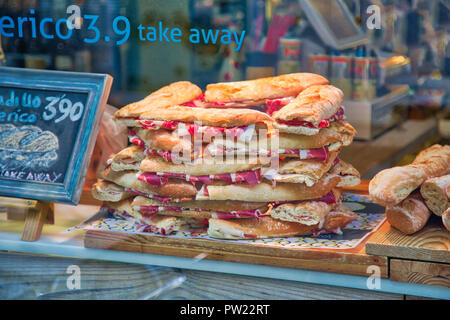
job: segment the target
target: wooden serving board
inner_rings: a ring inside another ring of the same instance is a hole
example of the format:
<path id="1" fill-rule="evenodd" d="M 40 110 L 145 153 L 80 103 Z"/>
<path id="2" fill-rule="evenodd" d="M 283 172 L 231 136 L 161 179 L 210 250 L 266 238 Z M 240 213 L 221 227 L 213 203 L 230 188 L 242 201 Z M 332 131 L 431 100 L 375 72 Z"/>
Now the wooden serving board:
<path id="1" fill-rule="evenodd" d="M 414 260 L 418 260 L 431 262 L 450 263 L 450 232 L 443 227 L 440 217 L 432 216 L 425 227 L 418 232 L 412 235 L 407 235 L 395 229 L 386 221 L 380 228 L 367 242 L 365 247 L 368 254 L 383 256 L 387 257 Z"/>
<path id="2" fill-rule="evenodd" d="M 356 248 L 346 249 L 288 248 L 269 246 L 256 243 L 243 243 L 230 240 L 216 240 L 189 238 L 180 238 L 138 234 L 97 230 L 86 230 L 84 237 L 84 246 L 90 248 L 125 251 L 174 256 L 189 258 L 204 259 L 282 267 L 368 276 L 372 273 L 367 273 L 367 268 L 372 265 L 379 266 L 381 277 L 388 278 L 388 261 L 387 257 L 367 255 L 365 251 L 365 242 L 371 237 L 365 238 Z M 360 186 L 352 188 L 344 190 L 353 193 L 367 194 L 368 181 L 362 180 Z"/>
<path id="3" fill-rule="evenodd" d="M 381 277 L 387 277 L 388 271 L 387 257 L 366 255 L 363 242 L 358 247 L 346 250 L 326 249 L 298 249 L 274 247 L 230 241 L 219 241 L 206 239 L 163 237 L 165 236 L 147 235 L 95 230 L 87 230 L 84 237 L 84 247 L 166 255 L 182 257 L 254 264 L 311 270 L 368 276 L 367 269 L 370 265 L 380 266 Z"/>

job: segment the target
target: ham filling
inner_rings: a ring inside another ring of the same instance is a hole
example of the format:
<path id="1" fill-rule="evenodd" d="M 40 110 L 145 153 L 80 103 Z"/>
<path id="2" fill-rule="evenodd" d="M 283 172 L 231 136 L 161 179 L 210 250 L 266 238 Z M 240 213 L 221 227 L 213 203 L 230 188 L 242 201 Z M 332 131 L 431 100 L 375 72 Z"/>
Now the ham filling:
<path id="1" fill-rule="evenodd" d="M 289 97 L 274 99 L 266 101 L 266 105 L 265 112 L 270 115 L 279 110 L 286 105 L 293 101 L 296 98 L 293 96 L 291 97 Z"/>
<path id="2" fill-rule="evenodd" d="M 163 197 L 161 196 L 148 194 L 138 191 L 134 189 L 129 188 L 125 188 L 125 191 L 129 192 L 135 195 L 138 195 L 146 197 L 150 199 L 152 199 L 160 201 L 164 203 L 175 202 L 175 203 L 182 202 L 188 200 L 190 200 L 190 198 L 183 198 Z"/>
<path id="3" fill-rule="evenodd" d="M 182 106 L 191 107 L 202 107 L 206 104 L 205 103 L 204 93 L 197 98 L 189 102 L 182 104 Z"/>
<path id="4" fill-rule="evenodd" d="M 145 214 L 154 215 L 161 211 L 173 211 L 177 212 L 186 211 L 209 212 L 212 210 L 198 208 L 187 208 L 172 206 L 135 206 L 134 209 L 138 211 L 142 214 L 145 215 Z M 240 218 L 244 217 L 249 218 L 256 218 L 261 217 L 266 215 L 258 209 L 254 210 L 237 211 L 225 212 L 219 212 L 215 211 L 211 213 L 213 218 L 225 219 Z"/>
<path id="5" fill-rule="evenodd" d="M 312 122 L 310 122 L 297 119 L 287 121 L 281 120 L 277 120 L 278 123 L 284 124 L 290 126 L 299 126 L 311 128 L 316 129 L 324 128 L 329 126 L 331 122 L 335 121 L 342 120 L 345 118 L 344 113 L 344 109 L 342 106 L 334 115 L 329 118 L 325 120 L 321 120 L 316 127 Z"/>
<path id="6" fill-rule="evenodd" d="M 128 133 L 130 143 L 134 144 L 142 148 L 145 148 L 145 144 L 143 140 L 136 135 L 135 131 L 134 131 L 130 129 L 129 128 Z"/>
<path id="7" fill-rule="evenodd" d="M 164 228 L 160 228 L 155 226 L 142 223 L 141 223 L 137 225 L 136 230 L 140 232 L 146 232 L 158 234 L 167 235 L 171 234 L 174 230 L 173 231 L 173 227 Z"/>
<path id="8" fill-rule="evenodd" d="M 227 128 L 225 127 L 203 126 L 193 123 L 179 123 L 177 130 L 177 134 L 180 136 L 193 136 L 200 133 L 201 134 L 211 137 L 219 135 L 222 136 L 226 136 L 227 138 L 231 138 L 245 141 L 249 141 L 255 133 L 255 124 L 251 124 L 247 126 L 237 127 L 231 127 Z"/>
<path id="9" fill-rule="evenodd" d="M 225 107 L 246 107 L 254 105 L 263 104 L 264 104 L 265 100 L 247 100 L 228 102 L 220 102 L 214 101 L 210 102 L 205 100 L 205 95 L 203 94 L 196 99 L 190 102 L 183 104 L 183 106 L 190 107 L 218 107 L 216 106 Z"/>
<path id="10" fill-rule="evenodd" d="M 273 207 L 288 203 L 295 204 L 301 203 L 309 201 L 322 202 L 324 202 L 328 204 L 335 204 L 341 201 L 339 200 L 341 199 L 336 200 L 336 198 L 333 192 L 331 190 L 329 193 L 319 198 L 314 199 L 310 200 L 289 201 L 284 201 L 272 202 Z"/>
<path id="11" fill-rule="evenodd" d="M 179 136 L 193 136 L 200 133 L 209 137 L 220 135 L 240 140 L 248 141 L 254 135 L 255 131 L 255 124 L 251 124 L 247 126 L 233 127 L 226 127 L 204 126 L 194 123 L 187 123 L 176 121 L 168 121 L 146 120 L 137 120 L 140 125 L 144 128 L 148 130 L 157 130 L 163 128 L 163 129 L 176 130 Z"/>
<path id="12" fill-rule="evenodd" d="M 305 159 L 317 159 L 326 162 L 329 158 L 329 153 L 328 148 L 327 146 L 315 149 L 279 149 L 278 152 L 279 154 L 292 155 L 298 155 L 300 159 L 304 160 Z"/>
<path id="13" fill-rule="evenodd" d="M 136 219 L 134 217 L 125 211 L 120 211 L 110 208 L 106 207 L 102 207 L 101 210 L 106 210 L 106 211 L 108 214 L 118 218 L 123 218 L 128 220 L 132 219 Z"/>
<path id="14" fill-rule="evenodd" d="M 168 178 L 184 179 L 182 180 L 193 182 L 200 182 L 206 184 L 210 184 L 218 180 L 222 181 L 226 181 L 231 184 L 232 183 L 237 183 L 246 182 L 251 185 L 259 184 L 262 180 L 263 176 L 260 168 L 257 169 L 252 171 L 248 171 L 233 173 L 218 174 L 210 175 L 194 176 L 185 174 L 169 173 L 164 173 L 146 172 L 142 173 L 138 176 L 138 180 L 151 184 L 153 186 L 159 186 L 163 185 L 168 182 Z"/>
<path id="15" fill-rule="evenodd" d="M 247 150 L 248 154 L 261 154 L 269 157 L 276 154 L 289 155 L 298 155 L 300 160 L 311 159 L 317 159 L 326 162 L 329 158 L 329 152 L 328 147 L 324 146 L 324 147 L 313 149 L 279 149 L 278 151 L 256 150 Z M 222 155 L 238 151 L 241 151 L 242 150 L 232 148 L 223 148 L 219 146 L 209 145 L 207 150 L 213 155 Z M 244 148 L 242 151 L 246 151 Z"/>
<path id="16" fill-rule="evenodd" d="M 175 154 L 170 151 L 158 150 L 148 149 L 148 147 L 145 151 L 146 154 L 149 155 L 158 155 L 168 162 L 173 161 L 171 162 L 175 162 L 175 159 L 178 160 L 181 158 L 180 156 Z"/>
<path id="17" fill-rule="evenodd" d="M 240 152 L 244 152 L 250 154 L 255 154 L 267 156 L 269 157 L 273 155 L 277 154 L 277 152 L 269 151 L 261 149 L 254 149 L 248 150 L 245 148 L 224 148 L 220 146 L 212 144 L 208 144 L 207 151 L 212 155 L 224 155 L 230 153 Z"/>
<path id="18" fill-rule="evenodd" d="M 279 154 L 292 155 L 298 155 L 300 159 L 317 159 L 323 161 L 327 161 L 329 157 L 328 147 L 324 147 L 315 149 L 279 149 L 278 152 L 262 150 L 258 151 L 258 153 L 262 153 L 267 156 L 271 156 L 277 153 Z M 167 161 L 174 161 L 175 158 L 179 161 L 180 155 L 176 155 L 170 151 L 158 150 L 148 148 L 144 151 L 148 155 L 159 155 Z M 223 148 L 219 146 L 209 145 L 208 148 L 209 152 L 214 155 L 223 155 L 232 152 L 236 151 L 236 149 L 230 148 Z M 145 147 L 144 141 L 135 135 L 134 131 L 130 130 L 130 142 L 141 147 Z M 254 153 L 249 150 L 250 155 Z"/>
<path id="19" fill-rule="evenodd" d="M 171 152 L 172 151 L 157 150 L 146 148 L 145 142 L 142 139 L 135 135 L 133 136 L 131 135 L 134 131 L 130 130 L 130 136 L 129 139 L 130 143 L 134 144 L 140 147 L 145 148 L 145 154 L 150 155 L 158 155 L 160 156 L 167 161 L 172 161 L 172 162 L 180 160 L 180 158 L 183 159 L 183 155 L 177 155 Z"/>

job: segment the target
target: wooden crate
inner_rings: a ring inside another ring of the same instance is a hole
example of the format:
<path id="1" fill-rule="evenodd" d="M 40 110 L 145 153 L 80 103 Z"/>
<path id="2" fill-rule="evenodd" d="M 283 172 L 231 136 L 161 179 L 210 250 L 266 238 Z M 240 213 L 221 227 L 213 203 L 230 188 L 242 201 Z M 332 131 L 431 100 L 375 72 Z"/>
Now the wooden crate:
<path id="1" fill-rule="evenodd" d="M 365 246 L 368 254 L 381 256 L 389 259 L 389 278 L 394 281 L 431 285 L 450 287 L 450 232 L 444 228 L 439 217 L 433 216 L 422 230 L 412 235 L 406 235 L 392 227 L 387 221 L 380 228 L 367 242 Z"/>

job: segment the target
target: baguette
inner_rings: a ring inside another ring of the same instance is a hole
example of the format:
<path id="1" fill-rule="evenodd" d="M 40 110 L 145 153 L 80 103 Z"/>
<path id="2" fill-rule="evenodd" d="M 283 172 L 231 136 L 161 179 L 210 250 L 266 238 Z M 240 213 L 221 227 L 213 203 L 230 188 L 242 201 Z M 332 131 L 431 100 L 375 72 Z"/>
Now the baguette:
<path id="1" fill-rule="evenodd" d="M 182 163 L 178 164 L 166 161 L 162 158 L 157 156 L 149 156 L 141 162 L 140 170 L 144 172 L 157 172 L 181 174 L 185 174 L 195 176 L 232 173 L 254 170 L 260 167 L 261 165 L 255 158 L 254 161 L 237 161 L 234 159 L 221 159 L 221 163 L 213 163 L 213 159 L 209 159 L 212 161 L 206 161 L 202 159 L 195 160 L 191 163 Z"/>
<path id="2" fill-rule="evenodd" d="M 104 202 L 103 207 L 113 211 L 110 212 L 117 218 L 123 218 L 136 224 L 136 230 L 143 232 L 151 232 L 166 235 L 178 231 L 184 230 L 188 231 L 195 228 L 200 228 L 205 226 L 205 219 L 198 219 L 198 217 L 179 217 L 167 215 L 143 214 L 135 210 L 132 205 L 131 199 L 127 199 L 119 202 Z"/>
<path id="3" fill-rule="evenodd" d="M 234 211 L 246 211 L 259 209 L 262 212 L 267 212 L 269 207 L 267 203 L 257 202 L 235 201 L 188 201 L 180 203 L 169 202 L 165 203 L 154 199 L 149 199 L 145 197 L 138 196 L 134 198 L 132 205 L 133 207 L 138 206 L 159 206 L 180 207 L 190 209 L 201 209 L 213 211 L 229 212 Z"/>
<path id="4" fill-rule="evenodd" d="M 252 124 L 258 124 L 263 128 L 270 129 L 273 121 L 271 117 L 264 113 L 256 110 L 248 109 L 230 109 L 208 108 L 195 108 L 183 106 L 173 106 L 165 108 L 154 108 L 140 115 L 141 120 L 174 121 L 185 123 L 198 123 L 204 126 L 225 127 L 239 127 L 248 126 Z"/>
<path id="5" fill-rule="evenodd" d="M 179 81 L 181 82 L 176 82 L 162 88 L 154 92 L 145 98 L 137 102 L 132 103 L 122 108 L 115 113 L 114 118 L 117 119 L 138 117 L 142 114 L 154 108 L 163 108 L 184 103 L 189 102 L 203 95 L 201 89 L 191 82 L 185 81 Z"/>
<path id="6" fill-rule="evenodd" d="M 205 101 L 216 104 L 223 104 L 224 107 L 239 107 L 263 104 L 268 100 L 284 97 L 295 96 L 307 88 L 313 85 L 317 85 L 328 84 L 328 80 L 320 75 L 308 73 L 293 73 L 290 74 L 244 81 L 211 84 L 207 85 L 205 93 Z"/>
<path id="7" fill-rule="evenodd" d="M 168 182 L 160 186 L 153 186 L 145 182 L 138 180 L 137 173 L 136 171 L 119 171 L 121 172 L 114 171 L 109 168 L 106 168 L 103 173 L 104 179 L 114 183 L 125 188 L 133 189 L 149 195 L 158 195 L 162 197 L 179 198 L 184 198 L 195 197 L 197 190 L 193 184 L 179 179 L 168 179 Z"/>
<path id="8" fill-rule="evenodd" d="M 443 176 L 429 179 L 424 182 L 421 186 L 420 190 L 421 194 L 424 199 L 426 204 L 431 211 L 436 215 L 441 216 L 445 210 L 449 207 L 449 195 L 447 194 L 448 188 L 450 185 L 450 174 Z"/>
<path id="9" fill-rule="evenodd" d="M 389 223 L 395 228 L 406 234 L 412 234 L 420 230 L 424 227 L 428 220 L 431 214 L 430 210 L 428 208 L 424 203 L 422 198 L 419 192 L 416 192 L 410 195 L 399 204 L 394 206 L 390 206 L 386 207 L 386 217 Z"/>
<path id="10" fill-rule="evenodd" d="M 357 219 L 357 215 L 346 208 L 341 208 L 344 206 L 339 206 L 336 211 L 331 212 L 325 217 L 321 223 L 313 225 L 307 225 L 299 223 L 279 220 L 273 218 L 269 216 L 261 218 L 247 219 L 232 219 L 228 220 L 220 219 L 209 219 L 208 235 L 214 238 L 225 239 L 252 239 L 276 237 L 288 237 L 304 235 L 308 235 L 324 233 L 337 232 L 351 222 Z"/>
<path id="11" fill-rule="evenodd" d="M 450 207 L 446 209 L 442 215 L 442 221 L 445 228 L 449 231 L 450 231 Z"/>
<path id="12" fill-rule="evenodd" d="M 180 217 L 185 217 L 201 219 L 219 218 L 222 219 L 250 218 L 255 218 L 265 216 L 265 212 L 258 209 L 250 211 L 223 211 L 226 209 L 213 210 L 209 210 L 205 208 L 190 208 L 173 206 L 169 206 L 167 203 L 163 205 L 149 206 L 133 206 L 134 210 L 140 214 L 153 213 L 157 211 L 157 215 L 164 215 Z"/>
<path id="13" fill-rule="evenodd" d="M 310 159 L 304 160 L 288 158 L 281 161 L 277 172 L 273 174 L 272 179 L 277 182 L 296 183 L 305 183 L 309 187 L 318 182 L 333 165 L 338 153 L 336 152 L 331 152 L 327 161 L 323 161 L 315 159 Z M 266 177 L 271 174 L 270 168 L 264 175 Z"/>
<path id="14" fill-rule="evenodd" d="M 270 211 L 270 215 L 274 218 L 279 220 L 295 222 L 307 225 L 315 225 L 319 223 L 337 204 L 340 200 L 341 195 L 341 191 L 338 189 L 334 189 L 332 193 L 334 199 L 330 202 L 319 201 L 319 200 L 304 201 L 297 203 L 287 203 L 279 205 L 275 207 Z"/>
<path id="15" fill-rule="evenodd" d="M 336 186 L 339 187 L 351 187 L 359 185 L 361 183 L 360 174 L 353 166 L 344 161 L 340 159 L 339 160 L 331 169 L 329 173 L 334 174 L 341 176 L 341 182 Z"/>
<path id="16" fill-rule="evenodd" d="M 422 151 L 410 165 L 395 167 L 383 170 L 376 175 L 369 183 L 369 192 L 373 201 L 384 206 L 393 206 L 399 203 L 403 200 L 423 183 L 427 179 L 441 176 L 450 173 L 450 146 L 433 145 L 433 146 Z"/>
<path id="17" fill-rule="evenodd" d="M 111 169 L 114 171 L 137 170 L 140 168 L 141 161 L 145 159 L 144 149 L 140 147 L 136 146 L 131 146 L 122 150 L 111 158 Z"/>
<path id="18" fill-rule="evenodd" d="M 343 120 L 332 122 L 329 127 L 323 128 L 315 135 L 302 135 L 279 132 L 279 149 L 310 149 L 319 148 L 324 146 L 328 146 L 332 144 L 339 143 L 344 146 L 350 145 L 353 141 L 356 131 L 349 123 Z"/>
<path id="19" fill-rule="evenodd" d="M 91 192 L 94 198 L 101 201 L 112 202 L 118 202 L 128 198 L 133 197 L 131 193 L 126 191 L 123 187 L 111 182 L 100 180 L 93 185 Z"/>
<path id="20" fill-rule="evenodd" d="M 144 142 L 146 147 L 150 149 L 157 150 L 172 151 L 175 147 L 178 150 L 188 150 L 189 153 L 194 149 L 190 138 L 185 139 L 177 135 L 175 131 L 172 131 L 164 129 L 152 130 L 148 130 L 141 128 L 136 128 L 135 131 L 136 135 Z"/>
<path id="21" fill-rule="evenodd" d="M 213 150 L 216 146 L 222 149 L 230 149 L 239 154 L 246 153 L 256 148 L 271 151 L 276 151 L 280 149 L 296 149 L 300 150 L 321 148 L 327 146 L 330 152 L 342 146 L 347 146 L 351 144 L 356 131 L 351 125 L 344 121 L 336 121 L 331 123 L 329 127 L 323 128 L 315 135 L 300 135 L 280 132 L 279 134 L 274 136 L 269 139 L 260 138 L 249 141 L 244 141 L 232 140 L 219 137 L 215 137 L 208 149 Z M 272 139 L 278 139 L 277 145 L 272 145 Z"/>
<path id="22" fill-rule="evenodd" d="M 253 186 L 245 183 L 224 185 L 222 184 L 216 184 L 204 185 L 197 195 L 195 200 L 226 200 L 249 201 L 256 202 L 291 201 L 317 199 L 329 193 L 341 180 L 340 176 L 328 174 L 317 182 L 313 186 L 309 187 L 305 184 L 283 183 L 277 183 L 275 187 L 268 183 L 263 182 Z"/>
<path id="23" fill-rule="evenodd" d="M 273 114 L 273 118 L 277 121 L 284 121 L 299 120 L 308 122 L 317 127 L 321 120 L 325 120 L 331 118 L 338 111 L 342 104 L 344 96 L 343 92 L 339 89 L 330 85 L 322 85 L 318 86 L 311 86 L 303 91 L 291 102 Z"/>
<path id="24" fill-rule="evenodd" d="M 117 202 L 105 202 L 103 203 L 103 207 L 112 210 L 113 215 L 120 218 L 124 218 L 128 220 L 133 221 L 138 217 L 136 212 L 134 211 L 132 205 L 131 207 L 132 199 L 130 198 Z"/>
<path id="25" fill-rule="evenodd" d="M 200 219 L 181 217 L 158 215 L 148 215 L 148 216 L 137 213 L 139 223 L 137 226 L 137 231 L 145 232 L 149 232 L 157 234 L 168 235 L 174 232 L 183 231 L 192 231 L 201 228 L 205 226 L 204 220 Z"/>

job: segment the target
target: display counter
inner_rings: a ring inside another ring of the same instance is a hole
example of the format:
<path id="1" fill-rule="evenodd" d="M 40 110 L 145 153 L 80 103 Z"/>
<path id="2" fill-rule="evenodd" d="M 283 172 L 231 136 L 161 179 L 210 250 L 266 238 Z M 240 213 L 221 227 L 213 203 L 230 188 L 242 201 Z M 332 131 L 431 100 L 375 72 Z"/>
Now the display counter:
<path id="1" fill-rule="evenodd" d="M 313 299 L 450 299 L 450 189 L 449 100 L 450 50 L 448 20 L 449 7 L 441 1 L 386 1 L 307 0 L 83 1 L 60 0 L 22 1 L 0 1 L 0 232 L 0 299 Z"/>
<path id="2" fill-rule="evenodd" d="M 336 251 L 329 250 L 320 255 L 315 254 L 295 259 L 239 254 L 191 248 L 176 252 L 161 248 L 153 249 L 157 254 L 86 248 L 83 244 L 84 230 L 64 232 L 69 228 L 85 220 L 97 212 L 100 207 L 91 205 L 79 205 L 75 207 L 64 205 L 55 205 L 55 225 L 45 225 L 40 239 L 34 242 L 21 241 L 23 222 L 9 220 L 0 224 L 0 239 L 2 282 L 7 285 L 9 298 L 58 299 L 65 298 L 140 299 L 144 298 L 179 299 L 327 299 L 414 299 L 418 297 L 445 299 L 450 297 L 448 274 L 448 264 L 416 262 L 412 265 L 401 265 L 403 271 L 400 277 L 391 269 L 400 263 L 406 264 L 413 259 L 425 260 L 423 255 L 404 256 L 401 260 L 390 257 L 378 249 L 377 255 L 366 254 L 367 243 L 381 247 L 386 240 L 385 232 L 391 229 L 387 221 L 365 241 L 365 245 L 345 254 L 346 258 L 335 259 Z M 444 230 L 441 236 L 434 234 L 421 244 L 423 252 L 432 244 L 439 251 L 437 255 L 448 263 L 450 246 Z M 70 265 L 80 266 L 83 290 L 68 291 L 64 284 L 69 275 L 67 271 Z M 375 285 L 372 278 L 374 267 L 379 267 L 379 284 Z M 199 291 L 194 289 L 208 282 L 208 289 Z M 259 288 L 245 293 L 242 288 Z M 417 242 L 413 237 L 408 242 Z M 418 268 L 416 263 L 425 265 Z M 111 284 L 105 285 L 107 279 Z"/>

